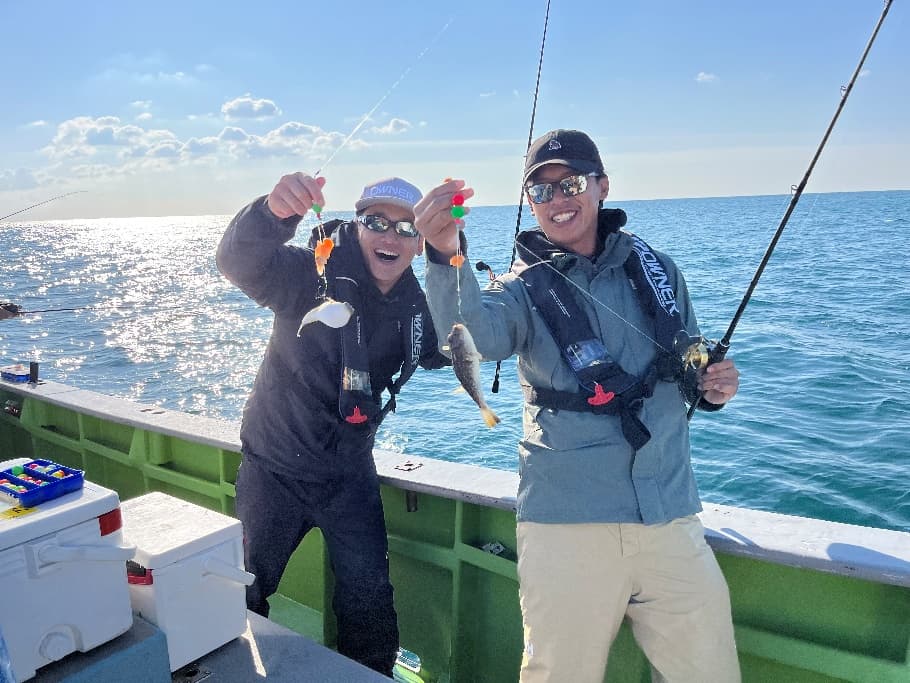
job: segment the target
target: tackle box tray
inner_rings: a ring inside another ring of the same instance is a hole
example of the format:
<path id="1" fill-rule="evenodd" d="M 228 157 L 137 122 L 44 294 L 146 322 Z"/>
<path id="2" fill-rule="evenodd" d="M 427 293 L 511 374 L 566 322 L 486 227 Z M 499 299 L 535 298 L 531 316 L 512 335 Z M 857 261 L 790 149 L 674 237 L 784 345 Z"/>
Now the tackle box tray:
<path id="1" fill-rule="evenodd" d="M 15 504 L 25 507 L 32 507 L 82 488 L 84 481 L 83 472 L 48 460 L 35 459 L 0 471 L 0 494 L 13 500 Z"/>
<path id="2" fill-rule="evenodd" d="M 30 368 L 22 364 L 14 364 L 0 367 L 0 379 L 11 382 L 19 382 L 21 383 L 28 382 L 30 377 Z"/>

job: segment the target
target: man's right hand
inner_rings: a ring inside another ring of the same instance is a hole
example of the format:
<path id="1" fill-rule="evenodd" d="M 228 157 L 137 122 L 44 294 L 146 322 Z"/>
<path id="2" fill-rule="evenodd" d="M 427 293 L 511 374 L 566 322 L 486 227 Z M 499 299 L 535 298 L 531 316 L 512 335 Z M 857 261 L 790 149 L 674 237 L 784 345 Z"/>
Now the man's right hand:
<path id="1" fill-rule="evenodd" d="M 474 189 L 465 186 L 465 181 L 460 179 L 448 180 L 427 193 L 415 207 L 415 226 L 428 243 L 446 259 L 450 258 L 458 252 L 458 227 L 451 213 L 452 205 L 452 197 L 456 194 L 460 194 L 467 200 L 474 196 Z M 465 216 L 471 211 L 465 206 Z"/>
<path id="2" fill-rule="evenodd" d="M 325 200 L 321 190 L 327 180 L 323 177 L 314 178 L 301 172 L 283 176 L 268 196 L 267 204 L 271 212 L 279 219 L 285 219 L 296 215 L 303 216 L 311 209 L 314 204 L 321 208 L 325 207 Z"/>

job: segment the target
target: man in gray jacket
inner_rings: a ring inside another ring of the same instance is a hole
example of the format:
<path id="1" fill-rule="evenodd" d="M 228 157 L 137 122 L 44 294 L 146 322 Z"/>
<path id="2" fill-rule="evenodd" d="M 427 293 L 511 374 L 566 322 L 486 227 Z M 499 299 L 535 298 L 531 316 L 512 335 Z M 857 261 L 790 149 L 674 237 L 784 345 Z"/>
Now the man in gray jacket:
<path id="1" fill-rule="evenodd" d="M 540 226 L 517 237 L 518 257 L 511 270 L 481 291 L 470 268 L 449 266 L 451 257 L 468 249 L 451 213 L 453 195 L 468 199 L 475 193 L 461 180 L 449 180 L 428 193 L 415 209 L 416 223 L 427 243 L 426 292 L 439 339 L 445 339 L 456 317 L 464 322 L 485 360 L 501 360 L 517 353 L 519 377 L 525 394 L 517 508 L 517 554 L 525 643 L 521 681 L 603 681 L 609 649 L 625 616 L 652 666 L 655 681 L 739 681 L 728 589 L 696 514 L 702 508 L 691 464 L 686 403 L 696 401 L 702 409 L 717 410 L 738 390 L 738 372 L 731 360 L 717 362 L 698 372 L 682 361 L 681 352 L 699 332 L 683 277 L 671 260 L 622 228 L 627 218 L 621 210 L 601 208 L 610 186 L 595 142 L 580 131 L 554 130 L 537 139 L 529 149 L 524 172 L 525 192 Z M 455 298 L 456 280 L 460 280 L 460 312 Z"/>

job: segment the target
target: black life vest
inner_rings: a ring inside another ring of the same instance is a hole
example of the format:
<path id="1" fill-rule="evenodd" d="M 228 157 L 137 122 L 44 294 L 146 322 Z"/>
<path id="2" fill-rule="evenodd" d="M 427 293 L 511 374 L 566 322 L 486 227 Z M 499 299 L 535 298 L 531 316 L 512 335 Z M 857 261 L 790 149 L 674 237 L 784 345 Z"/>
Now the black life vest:
<path id="1" fill-rule="evenodd" d="M 688 339 L 667 270 L 661 260 L 643 240 L 632 234 L 634 248 L 622 267 L 643 309 L 654 321 L 655 339 L 659 345 L 657 356 L 641 378 L 629 373 L 610 357 L 598 335 L 592 330 L 588 317 L 578 301 L 578 295 L 553 263 L 553 257 L 560 254 L 541 232 L 537 235 L 522 233 L 525 252 L 539 259 L 518 275 L 562 354 L 577 378 L 581 392 L 567 392 L 538 387 L 526 388 L 526 399 L 532 404 L 554 409 L 589 412 L 619 416 L 623 435 L 635 451 L 639 449 L 650 439 L 650 432 L 638 417 L 644 400 L 652 396 L 657 381 L 679 382 L 687 395 L 691 394 L 692 379 L 683 369 L 680 355 L 674 351 L 680 339 Z M 599 224 L 603 233 L 604 223 L 625 224 L 625 214 L 619 210 L 601 210 Z M 618 211 L 622 216 L 606 214 Z"/>
<path id="2" fill-rule="evenodd" d="M 354 310 L 350 320 L 341 330 L 341 376 L 339 380 L 339 413 L 348 425 L 376 428 L 388 414 L 396 409 L 396 397 L 402 387 L 414 373 L 423 353 L 423 331 L 427 322 L 423 307 L 416 302 L 407 305 L 407 314 L 399 317 L 397 337 L 392 334 L 371 337 L 371 344 L 390 349 L 402 348 L 407 351 L 397 378 L 374 391 L 371 380 L 368 350 L 362 328 L 363 323 L 362 312 L 365 306 L 358 281 L 346 274 L 332 272 L 345 269 L 329 267 L 326 272 L 326 295 L 334 300 L 348 302 Z M 336 220 L 323 224 L 323 235 L 335 230 L 346 231 L 357 230 L 355 225 Z M 320 236 L 315 228 L 308 245 L 312 248 Z M 382 390 L 387 390 L 390 396 L 385 405 L 381 404 Z M 321 299 L 314 300 L 314 306 L 319 304 Z M 420 288 L 415 278 L 414 285 Z"/>

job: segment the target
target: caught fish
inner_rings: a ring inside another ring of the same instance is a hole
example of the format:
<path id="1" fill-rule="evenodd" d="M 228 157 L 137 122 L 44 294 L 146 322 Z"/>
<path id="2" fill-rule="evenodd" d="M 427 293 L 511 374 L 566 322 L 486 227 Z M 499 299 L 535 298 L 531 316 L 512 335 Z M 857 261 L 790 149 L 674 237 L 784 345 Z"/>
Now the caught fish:
<path id="1" fill-rule="evenodd" d="M 341 302 L 331 299 L 326 299 L 325 301 L 307 312 L 302 319 L 296 335 L 299 337 L 304 327 L 308 324 L 315 322 L 321 322 L 326 325 L 333 328 L 339 328 L 345 326 L 350 319 L 354 311 L 353 307 L 347 302 Z"/>
<path id="2" fill-rule="evenodd" d="M 460 323 L 455 323 L 447 339 L 452 358 L 454 371 L 463 388 L 479 407 L 483 418 L 488 427 L 493 427 L 500 422 L 500 418 L 492 411 L 486 403 L 480 385 L 480 364 L 481 356 L 468 329 Z"/>

